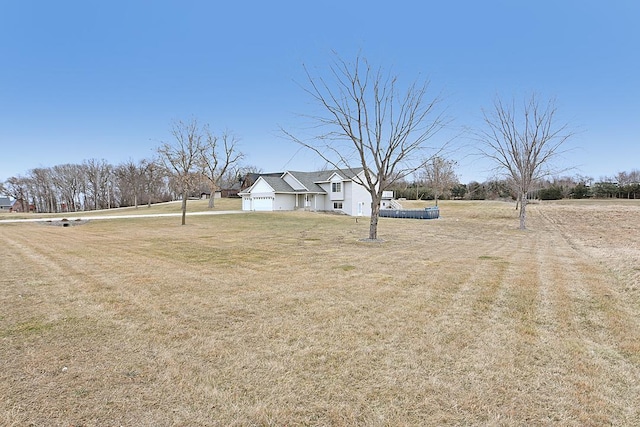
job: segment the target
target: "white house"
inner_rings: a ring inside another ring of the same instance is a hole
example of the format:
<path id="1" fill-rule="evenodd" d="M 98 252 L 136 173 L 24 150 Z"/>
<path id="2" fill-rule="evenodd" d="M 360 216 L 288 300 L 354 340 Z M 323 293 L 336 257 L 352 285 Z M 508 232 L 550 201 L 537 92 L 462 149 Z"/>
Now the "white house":
<path id="1" fill-rule="evenodd" d="M 286 171 L 279 175 L 270 174 L 260 175 L 250 187 L 238 193 L 242 198 L 242 209 L 246 211 L 287 211 L 301 209 L 315 211 L 337 211 L 354 216 L 371 216 L 371 196 L 365 188 L 354 180 L 355 176 L 364 180 L 362 168 L 344 170 L 332 170 L 313 172 Z M 387 207 L 392 196 L 392 192 L 386 192 L 382 207 Z"/>

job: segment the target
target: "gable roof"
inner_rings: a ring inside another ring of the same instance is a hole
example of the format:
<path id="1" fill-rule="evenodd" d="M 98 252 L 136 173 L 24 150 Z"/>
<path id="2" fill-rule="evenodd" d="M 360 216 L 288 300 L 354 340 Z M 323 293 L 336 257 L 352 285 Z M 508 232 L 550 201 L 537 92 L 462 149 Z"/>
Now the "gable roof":
<path id="1" fill-rule="evenodd" d="M 311 172 L 293 171 L 287 171 L 283 173 L 277 173 L 260 174 L 255 181 L 262 179 L 277 193 L 313 193 L 326 194 L 326 192 L 318 183 L 328 183 L 335 174 L 339 175 L 344 180 L 350 180 L 363 171 L 363 168 L 352 168 L 341 170 L 327 170 Z M 296 189 L 287 183 L 284 178 L 288 174 L 302 185 L 305 189 Z M 253 185 L 239 194 L 246 194 L 251 192 Z"/>
<path id="2" fill-rule="evenodd" d="M 295 190 L 285 181 L 280 177 L 268 176 L 262 176 L 258 177 L 265 181 L 272 187 L 275 192 L 295 192 Z"/>
<path id="3" fill-rule="evenodd" d="M 336 174 L 340 176 L 345 180 L 351 180 L 365 169 L 362 168 L 352 168 L 340 170 L 335 169 L 312 172 L 288 171 L 306 186 L 305 182 L 315 184 L 323 182 L 329 182 L 332 176 Z"/>
<path id="4" fill-rule="evenodd" d="M 282 176 L 284 172 L 278 172 L 274 173 L 269 173 L 265 174 L 257 173 L 247 173 L 243 178 L 241 184 L 241 189 L 246 189 L 252 186 L 255 182 L 260 176 Z"/>
<path id="5" fill-rule="evenodd" d="M 0 206 L 5 206 L 10 207 L 14 204 L 12 203 L 9 197 L 0 197 Z"/>
<path id="6" fill-rule="evenodd" d="M 316 182 L 322 182 L 322 180 L 318 178 L 318 172 L 307 172 L 291 171 L 286 172 L 290 174 L 306 188 L 308 192 L 321 193 L 326 193 Z"/>

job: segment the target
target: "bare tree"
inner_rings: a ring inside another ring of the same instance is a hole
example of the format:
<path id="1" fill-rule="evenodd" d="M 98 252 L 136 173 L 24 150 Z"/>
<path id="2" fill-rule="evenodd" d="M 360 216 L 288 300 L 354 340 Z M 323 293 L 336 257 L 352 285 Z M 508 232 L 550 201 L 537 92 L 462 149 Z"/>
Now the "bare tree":
<path id="1" fill-rule="evenodd" d="M 459 182 L 454 170 L 455 162 L 447 159 L 441 156 L 434 156 L 426 162 L 422 170 L 422 178 L 428 188 L 432 189 L 434 196 L 436 207 L 438 204 L 438 200 L 439 196 L 443 195 Z"/>
<path id="2" fill-rule="evenodd" d="M 235 180 L 240 183 L 240 188 L 243 189 L 247 188 L 252 185 L 259 174 L 263 173 L 262 169 L 254 165 L 245 165 L 236 169 L 235 174 Z"/>
<path id="3" fill-rule="evenodd" d="M 526 215 L 527 195 L 536 181 L 553 174 L 551 163 L 561 152 L 563 144 L 573 135 L 568 129 L 568 124 L 556 124 L 557 110 L 553 99 L 541 104 L 536 96 L 532 95 L 523 105 L 521 109 L 516 107 L 515 100 L 506 105 L 497 97 L 491 112 L 483 111 L 485 128 L 477 133 L 481 144 L 480 153 L 495 162 L 498 170 L 512 180 L 520 201 L 520 229 L 526 229 Z"/>
<path id="4" fill-rule="evenodd" d="M 215 192 L 220 188 L 221 181 L 229 171 L 232 169 L 244 158 L 244 154 L 238 150 L 238 139 L 230 133 L 226 131 L 219 137 L 211 133 L 206 125 L 205 127 L 206 141 L 203 145 L 202 154 L 199 160 L 201 170 L 203 175 L 209 183 L 210 196 L 208 205 L 209 209 L 214 207 Z"/>
<path id="5" fill-rule="evenodd" d="M 12 176 L 5 181 L 4 190 L 10 196 L 15 199 L 15 204 L 19 204 L 21 206 L 16 206 L 17 210 L 21 212 L 29 212 L 29 206 L 30 202 L 29 199 L 31 187 L 31 183 L 29 177 L 17 176 Z"/>
<path id="6" fill-rule="evenodd" d="M 82 201 L 83 191 L 86 179 L 84 169 L 81 164 L 63 164 L 52 167 L 52 181 L 60 196 L 62 212 L 75 212 L 83 209 Z"/>
<path id="7" fill-rule="evenodd" d="M 143 185 L 147 200 L 147 207 L 151 208 L 152 199 L 159 197 L 163 186 L 164 175 L 162 172 L 162 168 L 158 159 L 143 159 L 139 164 L 140 169 L 142 176 Z"/>
<path id="8" fill-rule="evenodd" d="M 321 133 L 309 139 L 302 139 L 283 129 L 284 133 L 294 141 L 311 150 L 338 170 L 364 168 L 363 179 L 357 177 L 353 180 L 364 187 L 371 196 L 371 214 L 369 232 L 369 239 L 376 240 L 382 194 L 394 184 L 422 167 L 430 156 L 426 156 L 426 150 L 435 151 L 426 146 L 427 141 L 445 125 L 442 113 L 436 112 L 440 97 L 427 98 L 428 82 L 413 82 L 403 90 L 397 78 L 381 68 L 373 69 L 366 59 L 358 56 L 352 64 L 336 56 L 330 67 L 329 80 L 323 77 L 313 77 L 305 66 L 309 86 L 305 90 L 321 108 L 322 113 L 311 117 Z"/>
<path id="9" fill-rule="evenodd" d="M 133 206 L 137 209 L 139 205 L 139 195 L 141 194 L 143 185 L 143 173 L 144 173 L 142 165 L 136 162 L 132 158 L 116 166 L 115 173 L 117 178 L 118 188 L 120 192 L 120 205 Z"/>
<path id="10" fill-rule="evenodd" d="M 39 212 L 58 212 L 58 195 L 52 180 L 52 172 L 50 168 L 34 168 L 29 173 L 34 184 L 35 190 L 34 192 L 36 201 L 36 210 Z"/>
<path id="11" fill-rule="evenodd" d="M 194 178 L 199 175 L 199 162 L 202 156 L 203 146 L 203 131 L 195 118 L 188 122 L 176 121 L 172 124 L 171 133 L 174 138 L 172 143 L 163 143 L 156 149 L 167 171 L 176 181 L 179 185 L 182 199 L 182 225 L 186 225 L 186 216 L 187 202 Z"/>
<path id="12" fill-rule="evenodd" d="M 105 160 L 89 159 L 84 162 L 85 174 L 86 172 L 88 198 L 91 202 L 91 208 L 95 210 L 107 208 L 108 206 L 108 184 L 111 178 L 113 171 L 113 167 Z M 89 205 L 85 207 L 89 210 Z"/>

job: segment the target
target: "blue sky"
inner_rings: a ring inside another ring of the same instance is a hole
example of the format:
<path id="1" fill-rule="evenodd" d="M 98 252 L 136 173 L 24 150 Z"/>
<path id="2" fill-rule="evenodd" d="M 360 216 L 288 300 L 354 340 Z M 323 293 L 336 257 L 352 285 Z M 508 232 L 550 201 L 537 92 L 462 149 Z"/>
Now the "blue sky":
<path id="1" fill-rule="evenodd" d="M 577 131 L 570 143 L 571 151 L 558 161 L 558 167 L 576 167 L 568 173 L 599 177 L 640 167 L 640 2 L 572 0 L 502 1 L 296 1 L 86 1 L 0 1 L 0 182 L 13 175 L 25 175 L 31 168 L 103 158 L 112 164 L 151 157 L 160 141 L 169 141 L 171 120 L 196 118 L 217 130 L 229 129 L 240 138 L 247 163 L 266 171 L 307 170 L 322 167 L 323 163 L 280 134 L 279 126 L 294 130 L 300 125 L 300 115 L 315 108 L 299 85 L 305 81 L 302 65 L 321 70 L 332 60 L 331 50 L 350 60 L 359 52 L 372 62 L 390 69 L 407 83 L 421 77 L 430 80 L 434 95 L 440 93 L 455 127 L 478 127 L 482 108 L 490 107 L 495 96 L 520 99 L 534 92 L 544 97 L 556 97 L 560 120 Z M 462 183 L 490 177 L 490 164 L 472 155 L 474 147 L 467 142 L 454 156 Z"/>

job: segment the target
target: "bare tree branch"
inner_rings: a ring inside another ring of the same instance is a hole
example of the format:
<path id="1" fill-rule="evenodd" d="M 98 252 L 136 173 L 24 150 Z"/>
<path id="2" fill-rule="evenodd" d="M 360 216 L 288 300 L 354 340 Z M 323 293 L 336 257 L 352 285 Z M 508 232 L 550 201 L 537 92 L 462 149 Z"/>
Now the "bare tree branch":
<path id="1" fill-rule="evenodd" d="M 197 176 L 199 164 L 205 145 L 203 143 L 203 134 L 197 119 L 193 119 L 188 122 L 176 121 L 172 124 L 171 133 L 174 138 L 172 143 L 164 142 L 156 149 L 167 171 L 176 179 L 180 186 L 182 197 L 182 225 L 186 224 L 186 214 L 187 202 L 191 188 L 193 187 L 195 177 Z"/>
<path id="2" fill-rule="evenodd" d="M 483 111 L 485 128 L 476 133 L 478 140 L 481 144 L 479 151 L 485 157 L 493 161 L 497 166 L 514 184 L 520 198 L 520 229 L 526 229 L 526 198 L 535 182 L 552 174 L 551 163 L 562 151 L 563 145 L 574 134 L 568 130 L 568 124 L 556 124 L 557 110 L 553 98 L 542 104 L 534 94 L 518 109 L 514 101 L 507 105 L 501 99 L 496 98 L 492 111 Z"/>
<path id="3" fill-rule="evenodd" d="M 316 129 L 323 130 L 310 139 L 303 139 L 286 130 L 280 129 L 287 137 L 317 154 L 324 161 L 339 170 L 351 170 L 360 167 L 364 169 L 364 180 L 357 177 L 353 180 L 362 186 L 371 194 L 372 203 L 369 239 L 377 239 L 377 223 L 382 195 L 393 183 L 406 177 L 422 167 L 432 156 L 437 155 L 445 148 L 447 142 L 435 149 L 425 146 L 427 142 L 447 124 L 443 113 L 437 111 L 441 100 L 438 96 L 428 99 L 429 82 L 415 82 L 402 91 L 397 77 L 380 68 L 373 69 L 366 59 L 358 56 L 352 64 L 336 55 L 329 69 L 330 82 L 321 76 L 314 76 L 304 67 L 308 83 L 304 89 L 326 114 L 311 116 Z"/>
<path id="4" fill-rule="evenodd" d="M 202 175 L 208 180 L 210 189 L 209 208 L 213 208 L 215 192 L 220 188 L 220 182 L 230 169 L 236 166 L 244 158 L 244 154 L 238 150 L 239 139 L 228 131 L 226 131 L 219 137 L 212 134 L 206 125 L 205 130 L 206 141 L 203 146 L 202 154 L 199 160 Z"/>

